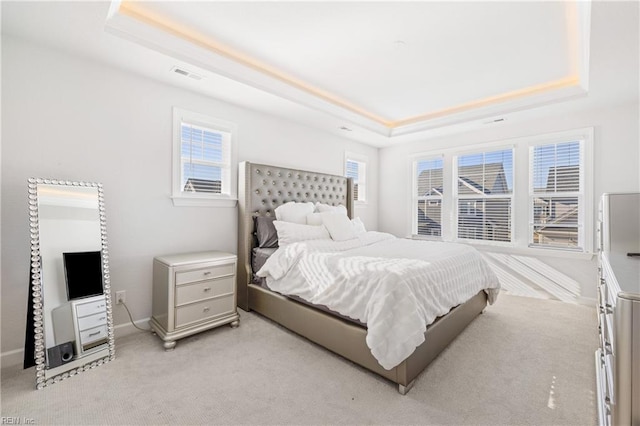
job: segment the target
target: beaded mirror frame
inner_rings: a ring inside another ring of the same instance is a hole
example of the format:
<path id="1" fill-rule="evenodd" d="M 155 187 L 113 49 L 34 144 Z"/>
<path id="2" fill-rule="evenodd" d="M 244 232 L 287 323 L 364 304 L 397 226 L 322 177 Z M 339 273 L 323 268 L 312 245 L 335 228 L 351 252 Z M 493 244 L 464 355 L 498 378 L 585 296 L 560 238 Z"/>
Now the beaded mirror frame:
<path id="1" fill-rule="evenodd" d="M 115 359 L 115 343 L 112 310 L 112 303 L 109 266 L 109 258 L 104 197 L 102 184 L 93 182 L 59 180 L 53 179 L 29 178 L 28 183 L 28 192 L 31 248 L 30 257 L 30 291 L 32 296 L 31 300 L 33 311 L 34 337 L 34 352 L 36 372 L 36 388 L 40 389 L 87 370 L 104 364 Z M 103 283 L 103 290 L 106 304 L 107 322 L 107 340 L 108 348 L 103 357 L 101 352 L 97 352 L 98 356 L 87 359 L 86 363 L 77 362 L 70 366 L 68 370 L 58 374 L 52 373 L 47 375 L 46 360 L 45 331 L 43 289 L 38 196 L 38 185 L 56 185 L 72 187 L 96 188 L 98 197 L 98 205 Z"/>

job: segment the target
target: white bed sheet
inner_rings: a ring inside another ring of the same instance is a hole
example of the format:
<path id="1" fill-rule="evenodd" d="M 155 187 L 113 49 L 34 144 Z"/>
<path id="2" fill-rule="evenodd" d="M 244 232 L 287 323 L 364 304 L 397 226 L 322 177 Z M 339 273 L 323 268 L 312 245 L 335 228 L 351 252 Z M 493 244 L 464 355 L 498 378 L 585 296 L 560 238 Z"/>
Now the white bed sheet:
<path id="1" fill-rule="evenodd" d="M 368 232 L 348 241 L 319 240 L 295 243 L 278 249 L 256 275 L 266 278 L 269 288 L 282 294 L 298 296 L 314 304 L 324 305 L 337 312 L 367 324 L 367 343 L 373 355 L 384 369 L 390 369 L 401 363 L 423 342 L 427 325 L 456 306 L 468 300 L 483 289 L 487 292 L 489 304 L 495 302 L 500 287 L 497 277 L 477 251 L 468 245 L 396 238 L 388 233 Z"/>

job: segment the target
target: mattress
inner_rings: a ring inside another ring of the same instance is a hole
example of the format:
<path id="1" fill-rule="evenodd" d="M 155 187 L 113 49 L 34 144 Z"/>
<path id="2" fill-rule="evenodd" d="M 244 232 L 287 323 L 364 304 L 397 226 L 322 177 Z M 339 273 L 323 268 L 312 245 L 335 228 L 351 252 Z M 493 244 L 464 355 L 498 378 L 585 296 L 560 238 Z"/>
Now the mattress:
<path id="1" fill-rule="evenodd" d="M 333 310 L 329 309 L 326 305 L 314 304 L 294 295 L 282 295 L 286 297 L 332 315 L 346 320 L 363 327 L 367 326 L 360 321 L 341 314 Z M 253 271 L 259 271 L 268 259 L 278 248 L 254 248 L 252 254 L 252 265 Z M 269 288 L 264 277 L 259 277 L 253 272 L 253 279 L 252 283 L 268 290 L 280 294 Z"/>
<path id="2" fill-rule="evenodd" d="M 267 260 L 278 248 L 261 248 L 257 247 L 252 249 L 252 254 L 251 261 L 253 274 L 253 278 L 252 282 L 259 285 L 263 286 L 265 280 L 262 278 L 255 275 L 255 272 L 260 270 Z"/>
<path id="3" fill-rule="evenodd" d="M 290 244 L 274 253 L 257 274 L 267 278 L 268 287 L 282 294 L 299 297 L 315 305 L 323 305 L 343 315 L 367 324 L 367 344 L 382 367 L 389 370 L 404 360 L 424 341 L 424 333 L 428 325 L 454 307 L 465 302 L 482 290 L 486 291 L 490 304 L 497 298 L 499 284 L 496 276 L 477 251 L 472 247 L 460 244 L 400 239 L 384 233 L 368 232 L 358 236 L 357 240 L 342 241 L 320 240 Z"/>

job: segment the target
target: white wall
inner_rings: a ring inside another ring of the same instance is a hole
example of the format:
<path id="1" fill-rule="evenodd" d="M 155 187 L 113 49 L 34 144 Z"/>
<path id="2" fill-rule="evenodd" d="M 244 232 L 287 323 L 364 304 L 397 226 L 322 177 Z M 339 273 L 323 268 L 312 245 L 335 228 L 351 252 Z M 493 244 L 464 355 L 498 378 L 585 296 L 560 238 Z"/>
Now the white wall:
<path id="1" fill-rule="evenodd" d="M 496 126 L 489 126 L 483 129 L 380 150 L 379 157 L 379 199 L 384 201 L 379 203 L 379 230 L 399 235 L 408 235 L 411 231 L 411 174 L 408 169 L 411 156 L 415 154 L 542 134 L 587 127 L 594 127 L 594 203 L 592 209 L 597 219 L 597 203 L 601 194 L 605 192 L 630 191 L 640 191 L 640 170 L 638 163 L 640 152 L 638 121 L 639 108 L 637 102 L 595 110 L 578 110 L 573 108 L 586 101 L 566 102 L 564 109 L 556 108 L 557 112 L 539 118 Z M 561 257 L 550 251 L 548 256 L 535 256 L 581 284 L 581 297 L 595 298 L 596 268 L 595 259 L 579 260 Z"/>
<path id="2" fill-rule="evenodd" d="M 370 163 L 368 182 L 370 189 L 368 206 L 357 211 L 369 229 L 377 229 L 377 149 L 262 113 L 249 110 L 159 83 L 94 62 L 9 37 L 2 36 L 2 289 L 2 329 L 1 352 L 21 349 L 24 343 L 29 267 L 29 226 L 27 203 L 27 177 L 41 177 L 102 182 L 104 186 L 112 278 L 112 291 L 127 290 L 127 302 L 135 319 L 148 318 L 151 313 L 152 258 L 157 255 L 178 252 L 217 249 L 236 253 L 237 208 L 174 207 L 170 199 L 171 185 L 172 107 L 177 106 L 236 123 L 238 127 L 238 159 L 343 175 L 344 151 L 366 155 Z M 115 325 L 127 323 L 128 319 L 122 307 L 114 307 Z"/>

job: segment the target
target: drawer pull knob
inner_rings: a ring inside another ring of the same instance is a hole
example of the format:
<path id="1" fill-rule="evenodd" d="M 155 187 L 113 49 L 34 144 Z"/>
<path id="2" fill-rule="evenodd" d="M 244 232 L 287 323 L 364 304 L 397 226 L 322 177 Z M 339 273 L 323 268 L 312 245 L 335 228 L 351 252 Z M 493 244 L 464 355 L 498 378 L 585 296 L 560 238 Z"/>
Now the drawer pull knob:
<path id="1" fill-rule="evenodd" d="M 205 307 L 203 310 L 203 312 L 209 312 L 210 308 L 209 307 Z"/>
<path id="2" fill-rule="evenodd" d="M 97 332 L 91 333 L 90 332 L 89 337 L 92 337 L 100 334 L 100 331 L 95 331 Z"/>
<path id="3" fill-rule="evenodd" d="M 103 316 L 104 317 L 99 318 L 99 321 L 105 320 L 107 318 Z"/>
<path id="4" fill-rule="evenodd" d="M 204 276 L 209 275 L 212 273 L 210 271 L 207 271 L 202 274 L 206 275 Z"/>
<path id="5" fill-rule="evenodd" d="M 211 287 L 207 287 L 202 290 L 205 292 L 207 292 L 211 290 Z"/>

